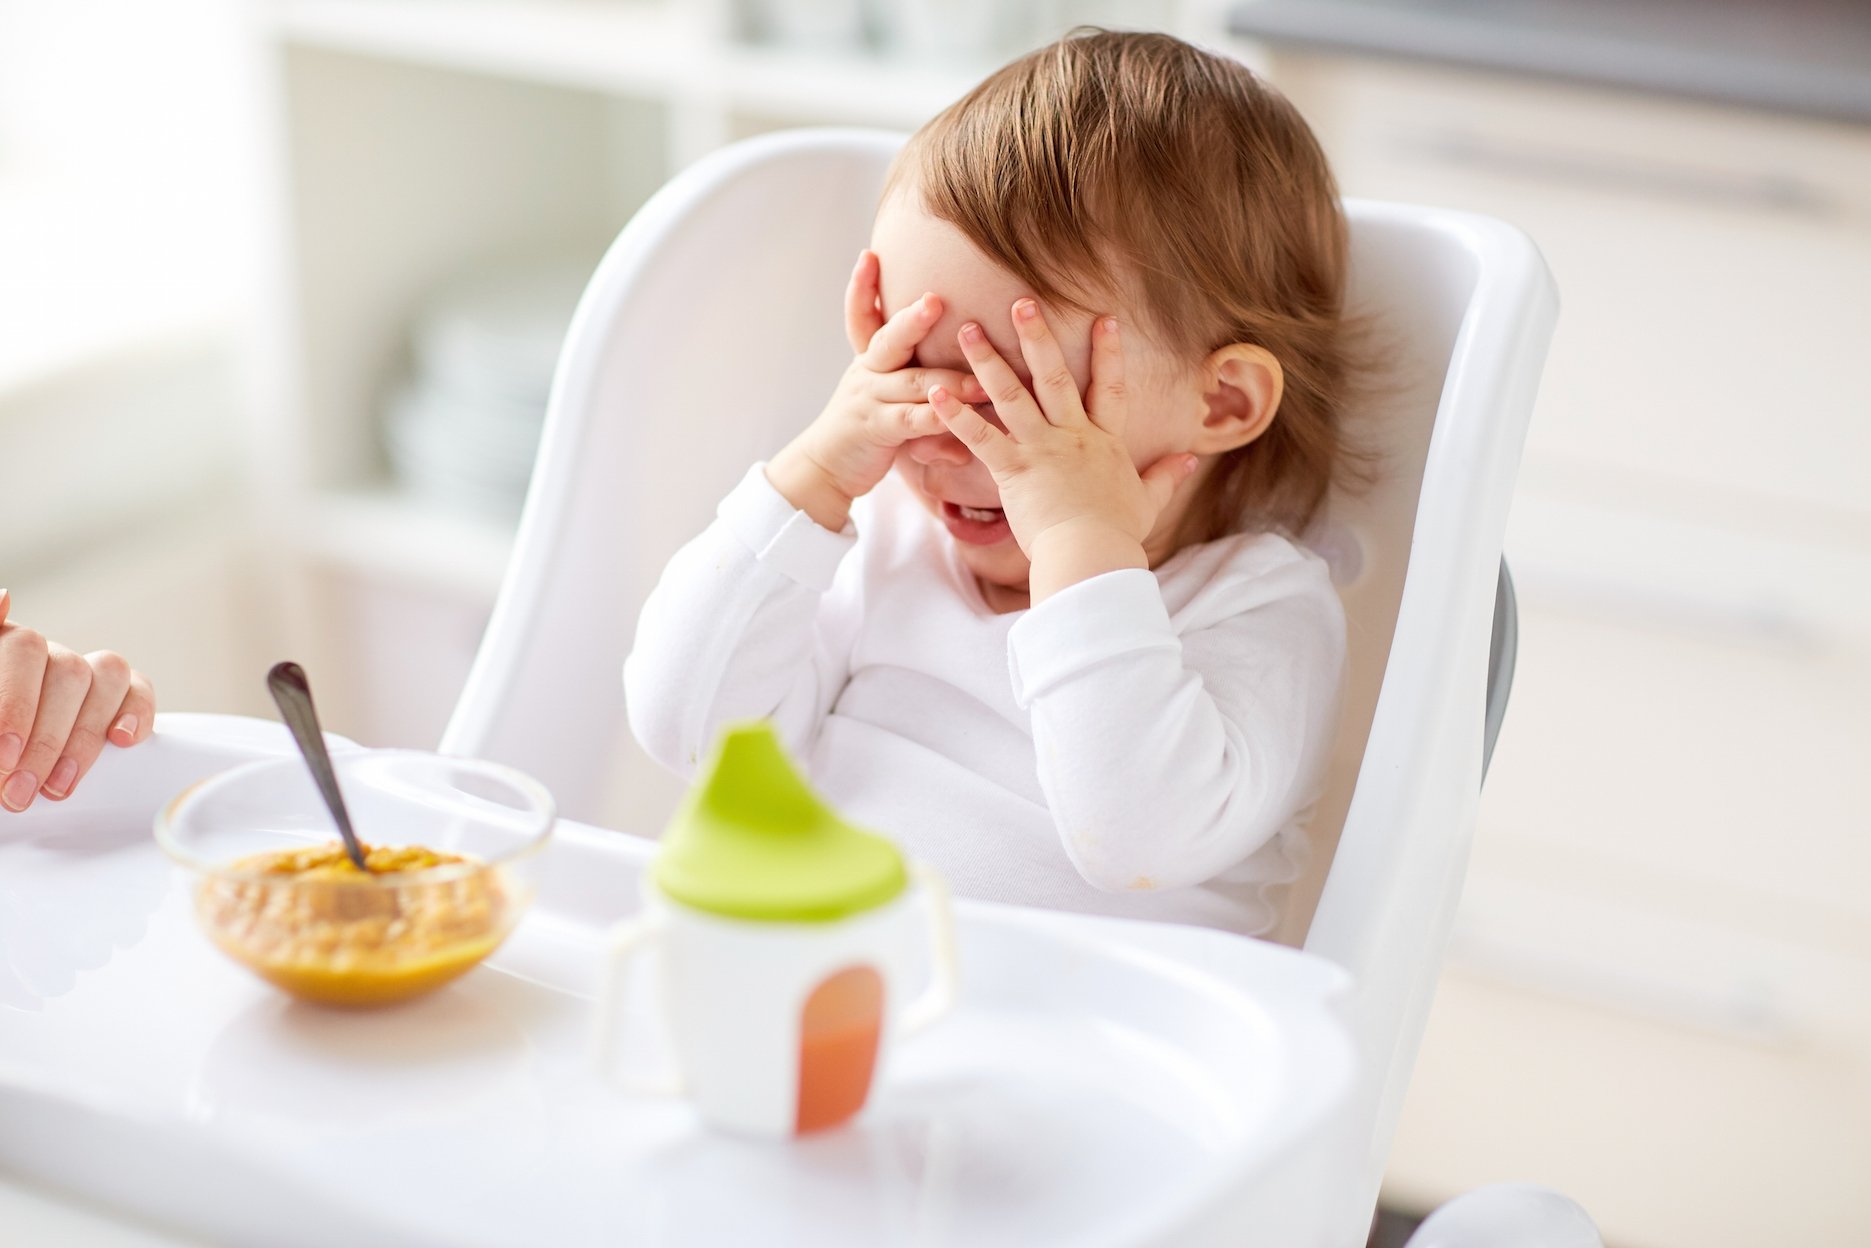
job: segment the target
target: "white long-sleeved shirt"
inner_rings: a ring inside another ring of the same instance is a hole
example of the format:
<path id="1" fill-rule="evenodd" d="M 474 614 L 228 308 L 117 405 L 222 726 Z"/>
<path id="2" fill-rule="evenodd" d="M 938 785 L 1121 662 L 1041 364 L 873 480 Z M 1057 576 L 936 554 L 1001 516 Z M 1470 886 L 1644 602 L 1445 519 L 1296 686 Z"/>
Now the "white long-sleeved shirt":
<path id="1" fill-rule="evenodd" d="M 843 534 L 823 529 L 783 499 L 757 464 L 719 506 L 716 520 L 674 556 L 645 605 L 624 673 L 628 718 L 638 741 L 659 762 L 691 775 L 726 722 L 768 716 L 823 796 L 852 821 L 884 833 L 943 873 L 959 894 L 1059 909 L 1199 924 L 1259 935 L 1277 922 L 1275 888 L 1296 878 L 1305 861 L 1304 818 L 1317 795 L 1336 727 L 1345 650 L 1345 622 L 1324 561 L 1275 534 L 1243 534 L 1184 549 L 1154 570 L 1120 570 L 1077 583 L 1029 610 L 994 614 L 942 529 L 894 475 L 858 503 Z"/>

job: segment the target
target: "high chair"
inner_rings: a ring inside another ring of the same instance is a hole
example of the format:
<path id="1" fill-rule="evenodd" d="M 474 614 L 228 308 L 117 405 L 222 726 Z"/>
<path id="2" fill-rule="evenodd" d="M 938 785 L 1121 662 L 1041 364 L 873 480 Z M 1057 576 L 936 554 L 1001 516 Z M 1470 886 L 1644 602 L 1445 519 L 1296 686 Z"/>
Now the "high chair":
<path id="1" fill-rule="evenodd" d="M 1374 317 L 1386 371 L 1352 426 L 1380 458 L 1376 486 L 1361 494 L 1335 494 L 1307 538 L 1331 562 L 1350 622 L 1350 685 L 1334 766 L 1315 821 L 1317 873 L 1289 898 L 1283 939 L 1345 967 L 1356 983 L 1346 1014 L 1364 1065 L 1358 1113 L 1370 1125 L 1366 1154 L 1341 1177 L 1344 1245 L 1363 1244 L 1463 879 L 1484 767 L 1512 680 L 1514 607 L 1501 549 L 1513 481 L 1557 309 L 1556 287 L 1535 246 L 1518 230 L 1483 216 L 1394 204 L 1348 200 L 1352 248 L 1350 306 Z M 561 359 L 515 554 L 483 643 L 440 748 L 517 765 L 544 780 L 572 816 L 593 817 L 628 745 L 619 678 L 639 608 L 670 554 L 709 521 L 717 498 L 813 417 L 850 357 L 836 316 L 852 256 L 866 243 L 882 179 L 902 135 L 817 129 L 765 136 L 719 151 L 680 174 L 635 216 L 603 259 L 578 308 Z M 1580 1248 L 1600 1242 L 1588 1219 L 1561 1196 L 1529 1187 L 1477 1191 L 1446 1206 L 1416 1235 L 1415 1248 Z"/>
<path id="2" fill-rule="evenodd" d="M 1319 871 L 1286 899 L 1285 949 L 1226 934 L 974 903 L 973 932 L 1067 931 L 1073 968 L 1102 948 L 1129 977 L 1100 980 L 1112 1005 L 1155 1017 L 1170 988 L 1195 982 L 1232 995 L 1253 1027 L 1229 1033 L 1213 1014 L 1183 1028 L 1220 1070 L 1260 1078 L 1246 1111 L 1258 1124 L 1195 1189 L 1154 1203 L 1118 1193 L 1126 1226 L 1104 1226 L 1098 1244 L 1363 1245 L 1460 888 L 1485 760 L 1504 707 L 1513 654 L 1512 597 L 1499 557 L 1512 481 L 1557 305 L 1551 277 L 1526 236 L 1486 217 L 1351 201 L 1353 309 L 1374 316 L 1386 371 L 1354 418 L 1360 441 L 1380 454 L 1375 488 L 1333 497 L 1307 539 L 1330 560 L 1351 623 L 1350 690 L 1334 766 L 1314 823 Z M 743 142 L 700 161 L 661 190 L 625 229 L 592 278 L 565 345 L 516 548 L 499 601 L 441 749 L 513 764 L 545 781 L 566 816 L 549 857 L 561 912 L 614 922 L 647 855 L 643 842 L 596 827 L 618 775 L 631 776 L 620 675 L 639 607 L 671 551 L 702 526 L 737 477 L 812 417 L 849 359 L 836 316 L 851 258 L 866 241 L 879 187 L 902 136 L 864 131 L 800 131 Z M 151 814 L 193 781 L 243 760 L 291 749 L 277 725 L 236 717 L 162 714 L 152 742 L 109 754 L 78 792 L 0 824 L 0 886 L 64 899 L 56 941 L 0 946 L 83 980 L 72 1001 L 0 1013 L 0 1120 L 0 1197 L 9 1168 L 232 1243 L 270 1226 L 270 1242 L 381 1241 L 385 1227 L 308 1182 L 328 1169 L 325 1136 L 304 1130 L 334 1096 L 370 1100 L 372 1070 L 393 1072 L 478 1017 L 545 1075 L 463 1085 L 528 1124 L 558 1095 L 561 1131 L 534 1134 L 536 1156 L 588 1129 L 590 1089 L 561 1077 L 570 988 L 547 992 L 538 976 L 576 965 L 577 923 L 521 925 L 515 972 L 382 1025 L 328 1030 L 212 961 L 147 833 Z M 1412 1248 L 1598 1248 L 1590 1219 L 1559 1194 L 1510 1184 L 1469 1193 L 1436 1211 Z M 726 1147 L 676 1154 L 706 1191 L 738 1166 L 785 1174 L 773 1158 Z M 557 1208 L 606 1184 L 553 1192 L 583 1154 L 538 1164 L 534 1197 Z M 119 1025 L 159 999 L 169 1039 L 144 1049 Z M 649 785 L 631 783 L 624 827 L 656 827 Z M 833 1168 L 865 1161 L 864 1140 L 853 1136 L 810 1155 Z M 449 1139 L 507 1142 L 497 1127 L 449 1114 Z M 1306 998 L 1304 1027 L 1272 1004 L 1304 983 L 1331 987 Z M 1016 996 L 1087 974 L 1000 977 Z M 1175 1064 L 1174 1085 L 1209 1109 L 1212 1089 Z M 1002 1072 L 1004 1045 L 981 1047 L 976 1031 L 980 1079 Z M 639 1153 L 638 1168 L 602 1172 L 661 1194 Z M 668 1124 L 651 1105 L 633 1101 L 623 1122 Z M 968 1039 L 931 1037 L 928 1053 L 966 1051 Z M 1286 1114 L 1296 1090 L 1319 1090 L 1310 1110 Z M 402 1148 L 359 1130 L 350 1146 Z M 900 1162 L 900 1141 L 882 1151 L 886 1178 Z M 396 1060 L 357 1065 L 372 1043 Z M 1330 1120 L 1309 1139 L 1279 1129 Z M 315 1097 L 297 1082 L 342 1077 Z M 521 1044 L 500 1027 L 543 1027 Z"/>

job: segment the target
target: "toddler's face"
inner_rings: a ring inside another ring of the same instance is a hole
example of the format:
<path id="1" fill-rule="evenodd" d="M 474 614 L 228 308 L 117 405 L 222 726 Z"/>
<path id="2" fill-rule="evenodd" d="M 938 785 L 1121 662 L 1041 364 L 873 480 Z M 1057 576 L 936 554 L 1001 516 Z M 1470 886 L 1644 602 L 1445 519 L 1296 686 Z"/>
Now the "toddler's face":
<path id="1" fill-rule="evenodd" d="M 917 365 L 965 370 L 969 367 L 955 335 L 968 321 L 979 323 L 992 345 L 1030 388 L 1031 379 L 1010 318 L 1014 301 L 1032 295 L 1014 275 L 990 262 L 956 227 L 927 213 L 912 182 L 899 189 L 879 208 L 871 244 L 879 259 L 883 313 L 887 317 L 929 291 L 943 298 L 943 316 L 916 352 Z M 896 458 L 897 471 L 954 539 L 962 561 L 981 581 L 991 603 L 1021 605 L 1028 586 L 1029 564 L 1000 513 L 998 489 L 990 473 L 957 438 L 947 434 L 907 442 Z M 1123 439 L 1139 471 L 1171 453 L 1190 450 L 1207 408 L 1196 372 L 1155 344 L 1145 323 L 1124 306 L 1095 309 L 1119 317 L 1124 350 L 1129 416 Z M 1090 379 L 1090 327 L 1095 313 L 1072 311 L 1041 301 L 1042 310 L 1083 395 Z M 1167 554 L 1166 540 L 1182 517 L 1192 490 L 1185 487 L 1161 516 L 1146 546 L 1154 561 Z M 999 425 L 991 405 L 981 404 L 981 415 Z"/>

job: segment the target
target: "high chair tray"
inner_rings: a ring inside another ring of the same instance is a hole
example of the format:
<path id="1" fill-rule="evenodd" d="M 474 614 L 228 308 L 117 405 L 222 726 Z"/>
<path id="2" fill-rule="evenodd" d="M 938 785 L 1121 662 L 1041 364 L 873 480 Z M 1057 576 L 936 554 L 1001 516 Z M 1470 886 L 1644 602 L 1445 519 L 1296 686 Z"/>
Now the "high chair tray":
<path id="1" fill-rule="evenodd" d="M 540 898 L 512 938 L 487 964 L 433 996 L 371 1014 L 330 1011 L 292 1002 L 219 955 L 194 927 L 185 884 L 151 840 L 152 800 L 127 790 L 0 820 L 0 1171 L 194 1241 L 273 1245 L 877 1245 L 1258 1244 L 1291 1248 L 1320 1243 L 1324 1194 L 1354 1148 L 1342 1118 L 1353 1071 L 1350 1044 L 1333 1012 L 1343 976 L 1321 960 L 1247 939 L 1190 928 L 957 903 L 963 991 L 952 1015 L 889 1054 L 870 1107 L 848 1127 L 785 1145 L 741 1140 L 707 1131 L 684 1102 L 625 1094 L 601 1082 L 589 1065 L 590 1004 L 605 928 L 634 909 L 648 841 L 563 821 L 548 852 Z M 211 767 L 170 740 L 144 758 L 146 790 L 161 787 L 164 750 L 177 789 Z"/>

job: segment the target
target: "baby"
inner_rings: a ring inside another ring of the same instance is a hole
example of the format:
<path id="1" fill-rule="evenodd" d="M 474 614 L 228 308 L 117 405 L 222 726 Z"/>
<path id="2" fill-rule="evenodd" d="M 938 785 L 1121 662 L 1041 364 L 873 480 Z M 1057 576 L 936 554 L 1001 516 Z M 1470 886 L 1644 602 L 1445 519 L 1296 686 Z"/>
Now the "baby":
<path id="1" fill-rule="evenodd" d="M 675 556 L 646 604 L 624 678 L 631 727 L 653 757 L 689 773 L 729 720 L 770 716 L 826 796 L 856 821 L 890 833 L 967 895 L 1080 911 L 1190 922 L 1259 935 L 1277 922 L 1278 890 L 1304 867 L 1304 824 L 1334 741 L 1346 625 L 1323 562 L 1296 544 L 1344 459 L 1337 417 L 1348 369 L 1341 306 L 1347 234 L 1326 160 L 1295 110 L 1242 66 L 1162 35 L 1092 32 L 1071 37 L 1008 65 L 916 133 L 896 163 L 845 302 L 853 362 L 818 418 L 721 501 L 716 521 Z M 0 595 L 0 798 L 8 810 L 68 794 L 104 745 L 147 736 L 155 707 L 146 681 L 113 653 L 79 657 L 5 622 Z"/>
<path id="2" fill-rule="evenodd" d="M 1296 544 L 1343 458 L 1337 411 L 1347 369 L 1342 297 L 1347 234 L 1326 160 L 1295 110 L 1242 66 L 1160 34 L 1079 33 L 1004 67 L 914 135 L 891 171 L 871 239 L 849 280 L 844 322 L 856 357 L 818 418 L 721 501 L 715 522 L 674 556 L 645 606 L 624 675 L 630 726 L 654 758 L 689 773 L 728 720 L 769 716 L 825 795 L 855 821 L 886 831 L 972 897 L 1266 933 L 1277 922 L 1278 893 L 1305 865 L 1304 817 L 1318 793 L 1336 727 L 1346 625 L 1324 562 Z"/>

